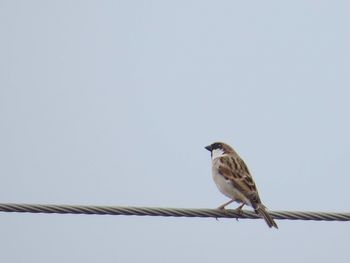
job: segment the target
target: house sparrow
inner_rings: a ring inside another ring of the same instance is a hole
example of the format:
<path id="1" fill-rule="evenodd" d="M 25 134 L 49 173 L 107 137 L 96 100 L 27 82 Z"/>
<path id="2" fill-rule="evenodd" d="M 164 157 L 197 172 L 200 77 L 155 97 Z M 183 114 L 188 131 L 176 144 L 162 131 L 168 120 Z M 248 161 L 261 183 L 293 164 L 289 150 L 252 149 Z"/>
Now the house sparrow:
<path id="1" fill-rule="evenodd" d="M 211 152 L 212 166 L 212 176 L 218 188 L 223 194 L 231 199 L 230 201 L 220 206 L 219 209 L 224 210 L 227 205 L 235 201 L 242 204 L 237 209 L 239 212 L 245 204 L 253 207 L 256 213 L 260 215 L 265 220 L 269 227 L 279 228 L 268 212 L 266 207 L 262 204 L 255 184 L 246 164 L 244 162 L 234 150 L 233 148 L 226 144 L 221 142 L 216 142 L 204 148 Z"/>

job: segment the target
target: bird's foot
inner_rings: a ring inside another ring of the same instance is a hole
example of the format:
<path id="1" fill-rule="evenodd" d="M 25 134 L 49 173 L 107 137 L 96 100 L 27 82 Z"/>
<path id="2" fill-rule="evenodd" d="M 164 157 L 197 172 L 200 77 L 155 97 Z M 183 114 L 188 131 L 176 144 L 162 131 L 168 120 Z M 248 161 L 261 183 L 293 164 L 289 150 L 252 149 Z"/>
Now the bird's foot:
<path id="1" fill-rule="evenodd" d="M 217 208 L 220 212 L 222 212 L 226 215 L 228 215 L 228 213 L 226 209 L 225 208 L 226 205 L 225 204 L 220 206 Z M 219 220 L 216 216 L 216 220 L 219 221 Z"/>
<path id="2" fill-rule="evenodd" d="M 234 212 L 238 214 L 239 215 L 243 215 L 243 213 L 242 209 L 245 204 L 243 202 L 243 204 L 239 206 L 239 207 L 234 210 Z M 239 221 L 239 219 L 240 218 L 236 217 L 236 220 Z"/>
<path id="3" fill-rule="evenodd" d="M 227 205 L 225 204 L 220 206 L 216 209 L 223 211 L 226 211 L 225 206 Z"/>

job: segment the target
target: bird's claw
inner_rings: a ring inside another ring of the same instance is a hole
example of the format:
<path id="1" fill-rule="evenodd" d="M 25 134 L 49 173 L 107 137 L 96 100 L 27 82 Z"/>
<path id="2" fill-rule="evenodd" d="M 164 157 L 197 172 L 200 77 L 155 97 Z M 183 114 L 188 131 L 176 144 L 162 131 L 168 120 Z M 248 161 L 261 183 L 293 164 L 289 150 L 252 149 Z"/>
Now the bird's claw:
<path id="1" fill-rule="evenodd" d="M 239 216 L 243 215 L 243 213 L 242 209 L 244 205 L 243 203 L 242 205 L 235 209 L 234 212 L 239 215 L 241 215 Z M 236 217 L 236 220 L 239 221 L 238 219 L 240 218 Z"/>

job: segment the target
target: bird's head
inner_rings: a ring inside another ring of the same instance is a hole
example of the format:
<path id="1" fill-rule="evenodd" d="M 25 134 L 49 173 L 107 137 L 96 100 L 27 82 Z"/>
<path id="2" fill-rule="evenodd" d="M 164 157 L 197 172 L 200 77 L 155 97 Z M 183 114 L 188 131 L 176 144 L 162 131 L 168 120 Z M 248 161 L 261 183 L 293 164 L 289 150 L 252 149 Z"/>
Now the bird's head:
<path id="1" fill-rule="evenodd" d="M 214 159 L 218 157 L 220 157 L 224 155 L 231 154 L 235 153 L 232 147 L 227 144 L 226 144 L 222 142 L 215 142 L 211 144 L 204 148 L 211 152 L 211 156 L 213 160 Z"/>

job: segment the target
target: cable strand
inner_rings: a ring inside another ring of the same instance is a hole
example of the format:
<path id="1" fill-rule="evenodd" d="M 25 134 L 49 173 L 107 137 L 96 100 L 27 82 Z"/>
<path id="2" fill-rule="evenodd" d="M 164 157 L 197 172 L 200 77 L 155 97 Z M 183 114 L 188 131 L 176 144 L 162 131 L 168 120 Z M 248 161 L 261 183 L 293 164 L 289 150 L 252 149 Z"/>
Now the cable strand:
<path id="1" fill-rule="evenodd" d="M 49 204 L 45 205 L 39 204 L 26 204 L 4 203 L 0 203 L 0 212 L 36 213 L 75 214 L 97 215 L 101 215 L 150 216 L 177 217 L 190 217 L 213 218 L 229 218 L 252 219 L 259 219 L 260 217 L 252 211 L 244 210 L 240 213 L 234 210 L 227 210 L 223 211 L 216 209 L 196 209 L 145 207 L 138 207 L 104 206 L 69 205 L 55 205 Z M 350 213 L 317 212 L 286 211 L 268 211 L 274 219 L 283 220 L 303 220 L 326 221 L 350 221 Z"/>

